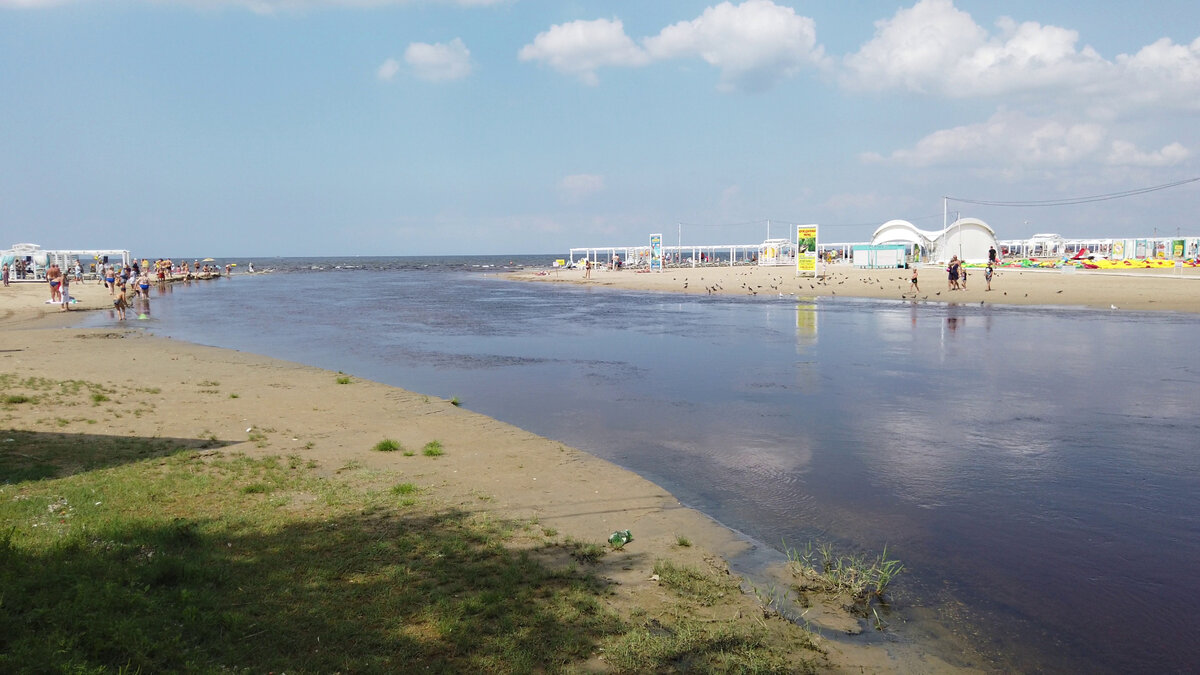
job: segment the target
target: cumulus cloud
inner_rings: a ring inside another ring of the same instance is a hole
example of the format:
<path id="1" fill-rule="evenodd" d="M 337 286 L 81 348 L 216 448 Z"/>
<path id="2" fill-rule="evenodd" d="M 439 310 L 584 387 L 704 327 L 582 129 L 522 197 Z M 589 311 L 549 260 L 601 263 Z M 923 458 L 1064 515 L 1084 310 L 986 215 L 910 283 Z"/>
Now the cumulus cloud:
<path id="1" fill-rule="evenodd" d="M 898 10 L 890 19 L 877 21 L 875 36 L 854 53 L 843 58 L 843 84 L 849 88 L 879 90 L 898 88 L 953 98 L 1056 92 L 1081 96 L 1096 108 L 1170 102 L 1200 109 L 1200 38 L 1188 45 L 1177 45 L 1166 37 L 1132 55 L 1120 55 L 1109 61 L 1088 45 L 1079 46 L 1079 32 L 1066 28 L 1001 18 L 992 33 L 977 24 L 969 14 L 956 8 L 951 0 L 921 0 L 910 8 Z"/>
<path id="2" fill-rule="evenodd" d="M 1113 142 L 1106 162 L 1111 165 L 1120 166 L 1158 167 L 1171 166 L 1182 163 L 1190 157 L 1191 152 L 1181 144 L 1176 142 L 1170 144 L 1157 151 L 1145 152 L 1139 151 L 1133 143 L 1118 140 Z"/>
<path id="3" fill-rule="evenodd" d="M 520 60 L 540 62 L 560 72 L 578 77 L 587 84 L 595 85 L 598 81 L 596 71 L 603 67 L 640 67 L 654 62 L 675 59 L 700 59 L 720 70 L 720 86 L 723 90 L 742 89 L 764 89 L 800 71 L 803 67 L 820 63 L 824 52 L 817 44 L 813 19 L 797 15 L 793 9 L 777 5 L 769 0 L 748 0 L 738 5 L 727 2 L 708 8 L 696 19 L 667 26 L 657 35 L 643 39 L 640 45 L 627 35 L 620 20 L 575 21 L 552 26 L 519 51 Z"/>
<path id="4" fill-rule="evenodd" d="M 936 131 L 917 142 L 913 148 L 898 150 L 886 157 L 876 153 L 866 153 L 860 158 L 869 163 L 894 163 L 918 167 L 945 165 L 961 165 L 1011 167 L 1049 167 L 1066 166 L 1078 163 L 1101 163 L 1120 166 L 1164 166 L 1181 162 L 1189 157 L 1189 151 L 1178 143 L 1173 143 L 1156 152 L 1141 152 L 1132 142 L 1109 139 L 1109 134 L 1102 125 L 1094 123 L 1070 123 L 1055 119 L 1034 118 L 1020 112 L 1000 111 L 985 122 Z"/>
<path id="5" fill-rule="evenodd" d="M 604 176 L 592 174 L 575 174 L 563 177 L 558 183 L 558 190 L 564 201 L 571 203 L 576 203 L 594 194 L 601 192 L 605 187 Z"/>
<path id="6" fill-rule="evenodd" d="M 436 82 L 461 79 L 469 75 L 471 70 L 470 52 L 460 38 L 456 38 L 450 42 L 434 44 L 420 43 L 413 43 L 408 46 L 405 53 L 405 61 L 417 77 L 427 81 Z"/>
<path id="7" fill-rule="evenodd" d="M 644 41 L 645 50 L 653 59 L 699 58 L 720 70 L 722 89 L 764 89 L 798 73 L 803 67 L 819 63 L 823 57 L 823 51 L 816 43 L 815 23 L 811 18 L 797 15 L 792 8 L 777 5 L 769 0 L 748 0 L 739 5 L 727 2 L 708 8 L 696 19 L 676 23 L 663 29 L 659 34 Z"/>
<path id="8" fill-rule="evenodd" d="M 388 81 L 393 79 L 399 70 L 400 66 L 399 62 L 392 58 L 387 58 L 377 69 L 376 74 L 379 80 Z"/>
<path id="9" fill-rule="evenodd" d="M 578 77 L 585 83 L 594 86 L 599 82 L 595 72 L 598 68 L 608 66 L 640 66 L 648 62 L 648 57 L 625 33 L 623 23 L 619 20 L 598 19 L 590 21 L 579 20 L 553 26 L 548 30 L 537 35 L 532 43 L 522 47 L 518 53 L 518 58 L 523 61 L 539 61 L 560 72 Z"/>

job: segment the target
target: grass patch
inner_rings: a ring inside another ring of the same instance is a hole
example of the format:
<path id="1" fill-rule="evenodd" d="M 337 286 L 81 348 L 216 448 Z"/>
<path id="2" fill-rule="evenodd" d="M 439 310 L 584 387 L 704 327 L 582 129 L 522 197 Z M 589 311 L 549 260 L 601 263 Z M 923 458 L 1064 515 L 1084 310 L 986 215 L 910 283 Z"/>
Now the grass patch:
<path id="1" fill-rule="evenodd" d="M 417 505 L 400 511 L 381 484 L 362 485 L 363 477 L 322 477 L 298 464 L 273 458 L 222 457 L 189 452 L 61 478 L 8 485 L 0 510 L 0 588 L 4 589 L 0 626 L 0 672 L 147 672 L 192 671 L 403 672 L 552 672 L 581 669 L 605 639 L 621 634 L 627 626 L 601 603 L 603 584 L 589 576 L 546 569 L 523 552 L 505 549 L 505 523 L 486 523 L 460 512 Z"/>
<path id="2" fill-rule="evenodd" d="M 403 448 L 402 444 L 393 439 L 385 438 L 375 444 L 372 448 L 374 451 L 381 452 L 392 452 L 404 449 Z"/>
<path id="3" fill-rule="evenodd" d="M 695 601 L 704 606 L 712 606 L 729 594 L 740 592 L 738 583 L 732 576 L 706 573 L 691 567 L 677 566 L 668 560 L 656 560 L 653 573 L 659 576 L 659 582 L 680 595 Z"/>
<path id="4" fill-rule="evenodd" d="M 409 495 L 417 493 L 419 489 L 416 485 L 410 482 L 394 485 L 391 489 L 392 493 L 398 495 Z"/>
<path id="5" fill-rule="evenodd" d="M 582 542 L 574 539 L 568 538 L 564 545 L 572 558 L 582 563 L 595 563 L 607 553 L 607 549 L 603 546 L 599 544 L 588 542 Z"/>
<path id="6" fill-rule="evenodd" d="M 436 457 L 444 455 L 444 450 L 439 440 L 433 440 L 424 445 L 423 454 L 429 457 Z"/>
<path id="7" fill-rule="evenodd" d="M 681 535 L 676 535 L 676 545 L 680 547 L 692 547 L 692 542 L 688 537 Z"/>
<path id="8" fill-rule="evenodd" d="M 28 396 L 21 394 L 16 394 L 14 395 L 8 395 L 3 398 L 5 404 L 20 404 L 30 402 L 32 399 Z"/>
<path id="9" fill-rule="evenodd" d="M 451 398 L 450 401 L 449 401 L 451 405 L 457 406 L 461 406 L 461 402 L 457 396 Z"/>
<path id="10" fill-rule="evenodd" d="M 348 376 L 338 376 L 336 379 L 336 383 L 341 385 L 350 384 L 353 380 Z"/>
<path id="11" fill-rule="evenodd" d="M 90 397 L 94 405 L 97 405 L 103 402 L 106 402 L 110 400 L 108 396 L 102 393 L 93 393 Z"/>
<path id="12" fill-rule="evenodd" d="M 789 567 L 796 582 L 795 588 L 802 598 L 808 593 L 818 593 L 846 598 L 849 609 L 864 617 L 874 612 L 877 627 L 881 629 L 884 623 L 875 610 L 875 604 L 886 605 L 886 592 L 892 581 L 903 572 L 904 567 L 899 560 L 889 558 L 886 545 L 879 555 L 873 557 L 864 555 L 838 555 L 830 544 L 821 544 L 815 549 L 810 541 L 802 549 L 791 549 L 784 545 L 789 561 Z"/>

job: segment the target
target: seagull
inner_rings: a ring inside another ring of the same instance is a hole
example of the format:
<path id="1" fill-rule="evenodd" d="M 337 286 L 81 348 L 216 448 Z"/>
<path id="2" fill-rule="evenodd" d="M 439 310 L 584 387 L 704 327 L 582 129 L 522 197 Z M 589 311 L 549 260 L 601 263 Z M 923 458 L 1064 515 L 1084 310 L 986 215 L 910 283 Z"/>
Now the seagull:
<path id="1" fill-rule="evenodd" d="M 1114 304 L 1112 305 L 1110 305 L 1110 309 L 1112 310 L 1116 310 L 1119 308 Z"/>

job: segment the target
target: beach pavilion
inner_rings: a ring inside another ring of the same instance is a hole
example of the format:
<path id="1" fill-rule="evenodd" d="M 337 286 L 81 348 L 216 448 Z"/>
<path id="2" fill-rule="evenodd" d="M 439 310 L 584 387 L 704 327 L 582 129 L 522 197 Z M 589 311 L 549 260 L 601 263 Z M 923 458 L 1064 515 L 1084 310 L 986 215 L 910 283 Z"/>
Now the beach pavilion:
<path id="1" fill-rule="evenodd" d="M 987 262 L 990 248 L 998 246 L 993 229 L 979 218 L 960 218 L 943 230 L 937 231 L 921 230 L 907 220 L 889 220 L 874 231 L 870 244 L 874 246 L 889 244 L 904 244 L 913 248 L 915 256 L 926 262 L 945 263 L 954 255 L 968 262 Z"/>

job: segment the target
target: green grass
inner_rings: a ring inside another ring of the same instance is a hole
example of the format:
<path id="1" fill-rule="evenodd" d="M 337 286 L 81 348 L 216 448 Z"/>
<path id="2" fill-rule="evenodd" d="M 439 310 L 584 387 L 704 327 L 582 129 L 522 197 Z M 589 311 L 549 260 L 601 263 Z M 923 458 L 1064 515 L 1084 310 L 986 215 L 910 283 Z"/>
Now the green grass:
<path id="1" fill-rule="evenodd" d="M 353 380 L 348 376 L 338 376 L 336 379 L 337 384 L 341 384 L 342 385 L 346 384 L 350 384 Z"/>
<path id="2" fill-rule="evenodd" d="M 402 444 L 393 439 L 385 438 L 374 445 L 372 449 L 379 452 L 392 452 L 400 450 L 404 450 Z"/>
<path id="3" fill-rule="evenodd" d="M 681 535 L 676 535 L 676 545 L 680 547 L 692 547 L 692 542 L 688 537 Z"/>
<path id="4" fill-rule="evenodd" d="M 3 398 L 5 404 L 20 404 L 32 401 L 31 397 L 21 394 L 16 394 L 14 395 L 8 395 Z"/>
<path id="5" fill-rule="evenodd" d="M 461 404 L 460 399 L 456 396 L 452 398 L 451 398 L 449 402 L 453 405 L 456 406 L 460 406 Z"/>
<path id="6" fill-rule="evenodd" d="M 415 484 L 408 482 L 398 484 L 392 487 L 391 490 L 393 494 L 402 495 L 407 495 L 414 494 L 420 490 Z"/>
<path id="7" fill-rule="evenodd" d="M 864 617 L 874 611 L 876 628 L 881 628 L 885 625 L 874 608 L 875 603 L 884 603 L 887 590 L 894 579 L 904 571 L 901 561 L 889 558 L 886 545 L 880 554 L 874 557 L 863 555 L 838 555 L 830 544 L 820 544 L 815 551 L 811 542 L 801 549 L 792 549 L 784 546 L 793 576 L 797 581 L 795 588 L 802 595 L 812 592 L 847 597 L 852 611 Z"/>
<path id="8" fill-rule="evenodd" d="M 436 457 L 444 455 L 444 450 L 439 440 L 433 440 L 425 444 L 423 451 L 423 455 L 430 457 Z"/>
<path id="9" fill-rule="evenodd" d="M 592 576 L 546 568 L 524 553 L 504 547 L 504 524 L 482 522 L 458 511 L 414 505 L 403 510 L 386 500 L 388 491 L 361 484 L 373 474 L 361 471 L 354 476 L 323 478 L 299 462 L 215 456 L 187 452 L 68 476 L 4 485 L 0 507 L 0 585 L 4 610 L 0 615 L 0 672 L 294 671 L 299 672 L 545 672 L 582 667 L 605 638 L 623 633 L 627 626 L 601 603 L 603 584 Z"/>
<path id="10" fill-rule="evenodd" d="M 704 606 L 712 606 L 729 594 L 740 592 L 738 583 L 732 576 L 706 573 L 690 567 L 678 566 L 668 560 L 657 560 L 654 565 L 654 573 L 658 575 L 660 583 L 681 595 L 689 598 Z"/>

